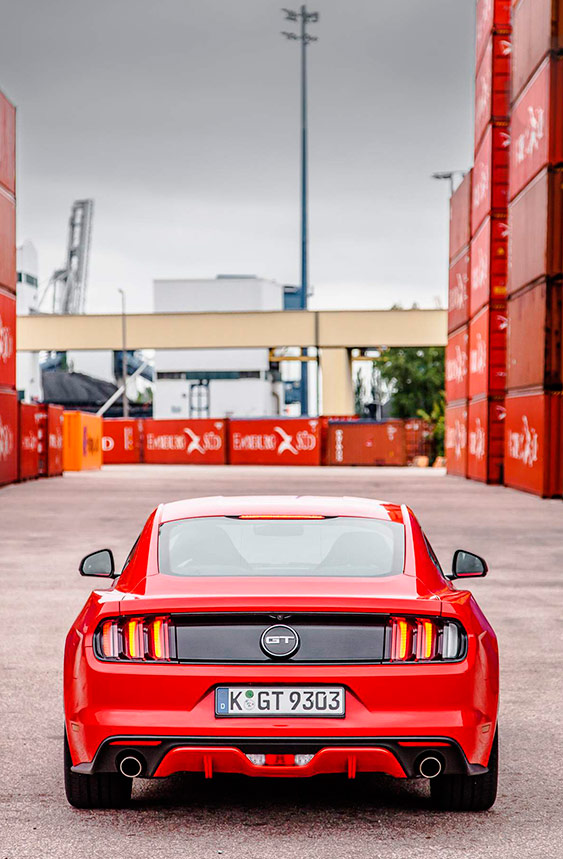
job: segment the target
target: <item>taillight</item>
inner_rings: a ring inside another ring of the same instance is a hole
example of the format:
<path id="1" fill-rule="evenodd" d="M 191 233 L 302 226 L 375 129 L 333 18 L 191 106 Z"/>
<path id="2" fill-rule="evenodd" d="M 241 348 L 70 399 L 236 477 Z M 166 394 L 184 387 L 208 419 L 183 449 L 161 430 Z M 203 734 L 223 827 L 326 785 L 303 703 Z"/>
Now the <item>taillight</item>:
<path id="1" fill-rule="evenodd" d="M 403 661 L 411 659 L 412 655 L 412 628 L 405 618 L 393 618 L 391 622 L 392 635 L 391 644 L 391 652 L 390 657 L 392 661 Z"/>
<path id="2" fill-rule="evenodd" d="M 396 662 L 455 661 L 462 657 L 465 647 L 465 636 L 458 623 L 451 621 L 444 621 L 440 618 L 392 617 L 389 624 L 385 654 L 385 661 Z"/>
<path id="3" fill-rule="evenodd" d="M 171 647 L 171 634 L 172 626 L 169 617 L 133 617 L 103 621 L 96 631 L 94 638 L 94 645 L 96 656 L 101 659 L 111 660 L 128 661 L 134 660 L 152 662 L 165 662 L 170 661 Z"/>

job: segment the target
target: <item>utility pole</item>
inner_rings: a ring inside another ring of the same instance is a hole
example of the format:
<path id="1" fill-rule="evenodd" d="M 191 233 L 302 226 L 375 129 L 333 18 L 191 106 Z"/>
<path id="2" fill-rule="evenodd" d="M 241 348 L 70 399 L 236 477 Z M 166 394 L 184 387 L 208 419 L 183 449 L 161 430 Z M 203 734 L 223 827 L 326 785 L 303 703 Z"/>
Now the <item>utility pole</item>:
<path id="1" fill-rule="evenodd" d="M 306 309 L 309 285 L 308 280 L 308 112 L 307 89 L 307 47 L 312 42 L 317 41 L 317 37 L 310 35 L 307 30 L 307 25 L 311 23 L 317 23 L 319 19 L 319 12 L 308 12 L 306 5 L 302 5 L 299 11 L 295 11 L 284 8 L 285 19 L 299 25 L 299 33 L 283 31 L 282 35 L 291 41 L 300 41 L 301 79 L 301 288 L 300 305 L 302 309 Z M 307 391 L 307 375 L 308 369 L 307 362 L 303 362 L 301 377 L 302 390 Z M 319 411 L 319 358 L 317 349 L 317 414 Z"/>
<path id="2" fill-rule="evenodd" d="M 126 299 L 124 290 L 120 288 L 118 290 L 121 295 L 122 309 L 122 373 L 123 383 L 122 404 L 123 418 L 128 418 L 129 415 L 127 393 L 127 340 L 126 317 Z"/>

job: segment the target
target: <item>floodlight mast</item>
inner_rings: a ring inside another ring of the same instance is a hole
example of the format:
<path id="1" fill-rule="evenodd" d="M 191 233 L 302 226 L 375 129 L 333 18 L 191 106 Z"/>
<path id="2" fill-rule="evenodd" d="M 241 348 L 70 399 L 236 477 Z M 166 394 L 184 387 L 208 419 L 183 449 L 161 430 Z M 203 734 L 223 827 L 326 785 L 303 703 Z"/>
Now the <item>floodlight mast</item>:
<path id="1" fill-rule="evenodd" d="M 298 33 L 283 31 L 282 35 L 290 41 L 301 41 L 300 55 L 301 61 L 301 297 L 301 307 L 306 308 L 309 289 L 308 266 L 308 120 L 307 75 L 307 47 L 312 42 L 317 41 L 317 37 L 310 35 L 306 25 L 319 22 L 319 12 L 308 12 L 306 5 L 302 5 L 298 11 L 282 8 L 286 20 L 299 25 Z M 319 413 L 319 398 L 318 369 L 317 372 L 317 413 Z M 317 355 L 317 369 L 318 367 L 318 353 Z"/>

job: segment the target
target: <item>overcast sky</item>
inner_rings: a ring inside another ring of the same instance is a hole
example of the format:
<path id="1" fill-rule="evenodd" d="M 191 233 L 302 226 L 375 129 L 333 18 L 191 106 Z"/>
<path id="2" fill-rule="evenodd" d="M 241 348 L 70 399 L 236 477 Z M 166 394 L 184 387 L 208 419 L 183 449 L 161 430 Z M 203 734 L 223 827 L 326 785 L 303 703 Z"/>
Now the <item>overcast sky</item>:
<path id="1" fill-rule="evenodd" d="M 0 87 L 18 107 L 18 239 L 31 239 L 39 250 L 41 280 L 63 263 L 69 210 L 74 198 L 94 197 L 95 205 L 88 310 L 109 311 L 119 307 L 118 287 L 126 287 L 130 310 L 151 310 L 153 277 L 211 277 L 219 273 L 253 273 L 287 283 L 299 279 L 299 110 L 298 43 L 284 40 L 279 31 L 290 28 L 275 0 L 2 0 L 0 40 Z M 320 12 L 320 22 L 311 28 L 320 39 L 309 48 L 310 100 L 310 273 L 318 306 L 385 307 L 396 301 L 434 307 L 435 296 L 446 302 L 448 207 L 447 183 L 430 180 L 432 171 L 469 167 L 472 161 L 474 0 L 319 0 L 308 9 Z"/>

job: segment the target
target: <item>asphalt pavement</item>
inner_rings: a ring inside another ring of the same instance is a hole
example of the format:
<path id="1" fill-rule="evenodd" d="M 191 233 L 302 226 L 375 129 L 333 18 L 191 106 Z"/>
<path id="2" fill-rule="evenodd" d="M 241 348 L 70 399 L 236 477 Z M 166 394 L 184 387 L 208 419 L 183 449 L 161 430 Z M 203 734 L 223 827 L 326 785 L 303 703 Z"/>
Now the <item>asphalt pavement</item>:
<path id="1" fill-rule="evenodd" d="M 0 689 L 0 859 L 158 859 L 213 859 L 326 859 L 460 857 L 563 857 L 563 792 L 560 763 L 563 731 L 563 503 L 446 476 L 437 471 L 417 469 L 115 466 L 92 472 L 0 488 L 0 532 L 3 538 L 0 565 L 1 684 Z M 421 781 L 397 782 L 380 776 L 353 781 L 334 777 L 295 781 L 219 777 L 207 782 L 187 776 L 135 783 L 132 808 L 121 811 L 78 811 L 65 802 L 62 772 L 62 658 L 65 635 L 93 584 L 77 574 L 78 560 L 89 551 L 106 546 L 114 549 L 118 564 L 123 561 L 149 512 L 161 501 L 204 495 L 271 493 L 361 495 L 410 504 L 417 513 L 443 565 L 449 565 L 453 550 L 461 546 L 483 555 L 490 564 L 489 576 L 470 585 L 499 636 L 501 652 L 500 789 L 495 808 L 482 814 L 437 813 L 430 809 L 427 785 Z"/>

